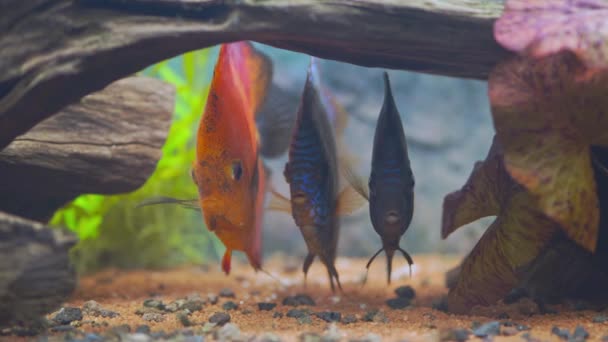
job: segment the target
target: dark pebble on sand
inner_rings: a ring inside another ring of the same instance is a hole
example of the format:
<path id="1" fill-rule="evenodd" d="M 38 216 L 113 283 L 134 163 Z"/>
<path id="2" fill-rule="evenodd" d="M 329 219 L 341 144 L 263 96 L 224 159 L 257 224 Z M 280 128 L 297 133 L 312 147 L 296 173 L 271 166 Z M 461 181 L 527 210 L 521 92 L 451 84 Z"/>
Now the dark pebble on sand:
<path id="1" fill-rule="evenodd" d="M 324 312 L 318 312 L 314 315 L 326 322 L 339 322 L 341 319 L 341 313 L 339 312 L 326 311 Z"/>
<path id="2" fill-rule="evenodd" d="M 363 320 L 369 322 L 378 322 L 387 323 L 388 319 L 384 313 L 376 309 L 377 310 L 370 310 L 365 313 Z"/>
<path id="3" fill-rule="evenodd" d="M 165 306 L 163 302 L 159 300 L 153 299 L 147 299 L 143 302 L 143 306 L 145 307 L 152 308 L 159 310 L 165 310 Z"/>
<path id="4" fill-rule="evenodd" d="M 51 328 L 50 330 L 54 332 L 64 332 L 71 331 L 75 330 L 75 327 L 70 325 L 59 325 Z"/>
<path id="5" fill-rule="evenodd" d="M 233 290 L 229 288 L 224 288 L 219 292 L 219 296 L 222 297 L 224 297 L 235 298 L 235 294 Z"/>
<path id="6" fill-rule="evenodd" d="M 227 301 L 222 305 L 223 309 L 228 311 L 230 310 L 234 310 L 238 308 L 238 304 L 237 304 L 232 301 Z"/>
<path id="7" fill-rule="evenodd" d="M 273 314 L 273 318 L 282 318 L 284 316 L 283 313 L 279 312 L 274 312 Z"/>
<path id="8" fill-rule="evenodd" d="M 176 316 L 177 318 L 183 326 L 188 327 L 193 325 L 189 318 L 189 311 L 184 310 L 177 313 Z"/>
<path id="9" fill-rule="evenodd" d="M 321 336 L 318 334 L 314 332 L 306 332 L 301 334 L 300 334 L 298 338 L 300 342 L 317 342 L 321 341 Z"/>
<path id="10" fill-rule="evenodd" d="M 298 318 L 308 314 L 307 311 L 298 309 L 292 309 L 288 311 L 286 315 L 288 317 L 294 318 Z"/>
<path id="11" fill-rule="evenodd" d="M 518 324 L 516 328 L 519 331 L 525 331 L 530 330 L 530 327 L 526 325 L 522 324 Z"/>
<path id="12" fill-rule="evenodd" d="M 70 323 L 74 321 L 79 321 L 83 319 L 82 309 L 74 307 L 64 307 L 51 319 L 55 322 L 60 325 L 65 325 Z"/>
<path id="13" fill-rule="evenodd" d="M 219 300 L 219 296 L 213 293 L 209 293 L 207 296 L 207 299 L 210 304 L 217 304 Z"/>
<path id="14" fill-rule="evenodd" d="M 106 340 L 101 336 L 94 333 L 89 333 L 85 335 L 84 342 L 100 342 Z"/>
<path id="15" fill-rule="evenodd" d="M 432 301 L 432 308 L 439 311 L 446 312 L 447 312 L 447 296 L 443 296 L 439 298 Z"/>
<path id="16" fill-rule="evenodd" d="M 289 296 L 285 298 L 282 302 L 283 305 L 295 306 L 304 305 L 308 305 L 312 306 L 316 305 L 316 304 L 313 299 L 309 296 L 305 294 L 297 294 L 294 296 Z"/>
<path id="17" fill-rule="evenodd" d="M 355 315 L 351 314 L 348 314 L 342 318 L 341 322 L 344 324 L 348 324 L 355 323 L 358 321 Z"/>
<path id="18" fill-rule="evenodd" d="M 395 289 L 395 292 L 398 297 L 405 298 L 411 300 L 415 298 L 415 291 L 411 286 L 407 285 L 408 286 L 402 286 Z"/>
<path id="19" fill-rule="evenodd" d="M 100 304 L 97 302 L 93 300 L 88 300 L 90 301 L 85 302 L 82 307 L 82 312 L 87 315 L 91 315 L 96 317 L 111 318 L 117 317 L 119 314 L 115 312 L 102 308 Z"/>
<path id="20" fill-rule="evenodd" d="M 137 327 L 135 331 L 136 333 L 149 334 L 151 330 L 149 326 L 147 325 L 141 325 Z"/>
<path id="21" fill-rule="evenodd" d="M 302 316 L 298 318 L 297 319 L 298 323 L 302 325 L 307 324 L 312 324 L 312 320 L 311 316 L 307 313 Z"/>
<path id="22" fill-rule="evenodd" d="M 273 310 L 276 306 L 276 304 L 275 303 L 261 302 L 259 303 L 258 304 L 258 309 L 261 311 L 269 311 Z"/>
<path id="23" fill-rule="evenodd" d="M 599 316 L 595 316 L 592 321 L 594 323 L 603 323 L 608 322 L 608 316 L 602 315 L 597 315 Z"/>
<path id="24" fill-rule="evenodd" d="M 453 341 L 462 342 L 468 340 L 470 333 L 468 330 L 464 329 L 451 329 L 443 331 L 440 334 L 440 341 Z"/>
<path id="25" fill-rule="evenodd" d="M 396 298 L 392 298 L 387 300 L 386 303 L 391 309 L 401 309 L 405 308 L 410 305 L 410 300 L 406 298 L 402 297 L 398 297 Z"/>
<path id="26" fill-rule="evenodd" d="M 229 314 L 221 312 L 216 312 L 210 317 L 208 321 L 211 323 L 214 323 L 218 325 L 223 325 L 229 322 L 230 322 L 231 318 Z"/>
<path id="27" fill-rule="evenodd" d="M 477 337 L 495 336 L 500 334 L 500 322 L 496 321 L 492 321 L 481 325 L 473 330 L 473 334 Z"/>
<path id="28" fill-rule="evenodd" d="M 571 339 L 570 338 L 570 334 L 568 330 L 566 329 L 562 329 L 556 326 L 553 326 L 552 330 L 551 328 L 551 333 L 562 339 L 567 340 Z"/>
<path id="29" fill-rule="evenodd" d="M 577 341 L 585 341 L 590 335 L 588 331 L 582 326 L 580 326 L 580 325 L 576 327 L 572 335 L 572 339 L 570 340 Z"/>

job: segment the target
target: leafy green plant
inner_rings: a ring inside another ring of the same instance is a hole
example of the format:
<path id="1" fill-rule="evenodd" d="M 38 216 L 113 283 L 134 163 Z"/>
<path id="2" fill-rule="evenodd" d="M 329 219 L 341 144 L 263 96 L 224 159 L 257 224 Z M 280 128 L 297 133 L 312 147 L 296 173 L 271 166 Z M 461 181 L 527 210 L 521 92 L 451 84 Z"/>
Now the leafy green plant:
<path id="1" fill-rule="evenodd" d="M 156 206 L 137 208 L 137 204 L 147 198 L 161 195 L 179 198 L 195 198 L 198 192 L 190 177 L 190 168 L 195 152 L 195 133 L 206 100 L 212 67 L 210 56 L 212 48 L 188 53 L 152 66 L 142 71 L 143 75 L 158 78 L 174 85 L 176 89 L 176 98 L 173 122 L 163 149 L 163 155 L 150 179 L 138 190 L 128 194 L 107 196 L 89 194 L 80 196 L 56 213 L 50 224 L 67 227 L 78 234 L 80 242 L 73 250 L 73 259 L 79 272 L 90 272 L 106 266 L 129 268 L 134 267 L 159 268 L 186 263 L 199 263 L 209 257 L 218 257 L 219 240 L 206 230 L 200 213 L 175 206 Z"/>

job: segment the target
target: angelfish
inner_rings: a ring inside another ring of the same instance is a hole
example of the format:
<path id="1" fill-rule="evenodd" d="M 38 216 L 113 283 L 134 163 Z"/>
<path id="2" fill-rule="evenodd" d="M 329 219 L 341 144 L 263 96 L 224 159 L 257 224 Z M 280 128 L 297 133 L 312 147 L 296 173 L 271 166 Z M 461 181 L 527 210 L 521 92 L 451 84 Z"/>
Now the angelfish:
<path id="1" fill-rule="evenodd" d="M 387 257 L 387 277 L 389 285 L 391 280 L 392 261 L 395 251 L 400 251 L 407 261 L 410 267 L 410 273 L 413 261 L 410 255 L 398 245 L 401 238 L 408 228 L 412 219 L 414 207 L 414 188 L 415 182 L 409 159 L 406 141 L 401 119 L 392 94 L 388 75 L 385 71 L 383 75 L 385 88 L 384 102 L 377 121 L 374 137 L 371 170 L 367 190 L 360 177 L 349 168 L 344 168 L 347 178 L 352 186 L 365 198 L 369 201 L 369 212 L 373 227 L 380 237 L 382 242 L 382 248 L 371 257 L 366 266 L 367 270 L 378 254 L 384 250 Z"/>
<path id="2" fill-rule="evenodd" d="M 289 149 L 288 160 L 284 170 L 284 177 L 290 188 L 290 200 L 275 191 L 268 208 L 291 213 L 305 241 L 308 251 L 303 264 L 303 271 L 306 284 L 306 276 L 314 259 L 317 255 L 326 268 L 329 276 L 332 291 L 335 291 L 335 282 L 342 291 L 338 273 L 335 267 L 336 252 L 339 235 L 339 215 L 346 214 L 363 205 L 363 201 L 357 202 L 358 194 L 350 186 L 340 191 L 339 166 L 334 130 L 334 126 L 340 131 L 339 124 L 345 120 L 334 116 L 346 113 L 334 107 L 327 107 L 336 104 L 335 99 L 321 88 L 315 60 L 311 58 L 306 80 Z M 339 123 L 332 125 L 329 115 L 333 116 L 331 121 Z"/>
<path id="3" fill-rule="evenodd" d="M 272 64 L 269 58 L 255 49 L 250 42 L 242 41 L 221 45 L 204 112 L 197 131 L 196 156 L 191 169 L 191 176 L 198 189 L 198 205 L 202 211 L 207 228 L 218 236 L 226 248 L 222 261 L 222 269 L 228 275 L 231 267 L 231 255 L 233 251 L 243 251 L 247 256 L 249 263 L 256 271 L 262 269 L 262 228 L 265 194 L 268 188 L 266 183 L 268 172 L 261 157 L 274 157 L 285 152 L 289 143 L 289 133 L 295 118 L 292 110 L 285 110 L 290 106 L 280 105 L 281 99 L 274 99 L 267 93 L 272 92 Z M 180 204 L 188 208 L 195 208 L 192 200 L 182 200 L 164 197 L 145 201 L 144 205 L 167 203 Z"/>

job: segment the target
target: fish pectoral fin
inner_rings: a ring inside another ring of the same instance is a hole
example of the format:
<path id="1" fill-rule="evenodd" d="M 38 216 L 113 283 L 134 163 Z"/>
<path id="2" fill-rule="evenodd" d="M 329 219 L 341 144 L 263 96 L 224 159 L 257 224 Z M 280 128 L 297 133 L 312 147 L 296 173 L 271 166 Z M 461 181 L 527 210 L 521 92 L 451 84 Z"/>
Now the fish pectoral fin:
<path id="1" fill-rule="evenodd" d="M 296 121 L 299 101 L 299 94 L 289 92 L 273 83 L 270 87 L 264 102 L 256 113 L 256 124 L 257 128 L 261 154 L 267 158 L 275 158 L 285 153 L 291 140 L 292 131 Z"/>
<path id="2" fill-rule="evenodd" d="M 340 156 L 339 160 L 339 164 L 340 172 L 346 181 L 348 186 L 353 188 L 358 194 L 366 200 L 369 201 L 369 192 L 366 184 L 362 177 L 354 171 L 352 161 L 348 160 L 348 156 Z"/>
<path id="3" fill-rule="evenodd" d="M 355 188 L 351 186 L 346 186 L 338 195 L 336 206 L 336 215 L 347 215 L 352 213 L 362 207 L 367 202 L 367 198 L 363 197 Z"/>
<path id="4" fill-rule="evenodd" d="M 270 190 L 271 195 L 270 200 L 266 208 L 268 210 L 280 211 L 285 212 L 291 215 L 292 214 L 291 201 L 285 196 L 276 191 L 271 185 Z"/>
<path id="5" fill-rule="evenodd" d="M 199 204 L 198 199 L 179 199 L 163 196 L 158 197 L 153 197 L 146 199 L 142 201 L 137 204 L 136 208 L 152 205 L 163 204 L 176 204 L 181 206 L 185 208 L 197 211 L 201 211 Z"/>

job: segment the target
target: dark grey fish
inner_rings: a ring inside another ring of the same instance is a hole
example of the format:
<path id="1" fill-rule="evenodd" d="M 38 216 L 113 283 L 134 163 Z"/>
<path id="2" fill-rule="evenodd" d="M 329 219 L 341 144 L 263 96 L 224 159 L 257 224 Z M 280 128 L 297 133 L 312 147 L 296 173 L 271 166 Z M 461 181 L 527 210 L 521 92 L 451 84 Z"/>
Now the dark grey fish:
<path id="1" fill-rule="evenodd" d="M 401 251 L 411 268 L 413 261 L 409 254 L 399 246 L 400 239 L 410 225 L 413 213 L 414 191 L 414 177 L 410 165 L 405 137 L 400 116 L 392 95 L 388 74 L 384 72 L 385 93 L 384 102 L 377 123 L 374 138 L 371 171 L 368 184 L 369 193 L 361 180 L 350 170 L 346 169 L 346 177 L 358 192 L 369 201 L 369 208 L 370 216 L 374 229 L 382 239 L 382 248 L 371 257 L 367 265 L 368 269 L 377 255 L 384 250 L 387 256 L 387 270 L 388 284 L 391 280 L 392 260 L 395 251 Z"/>

